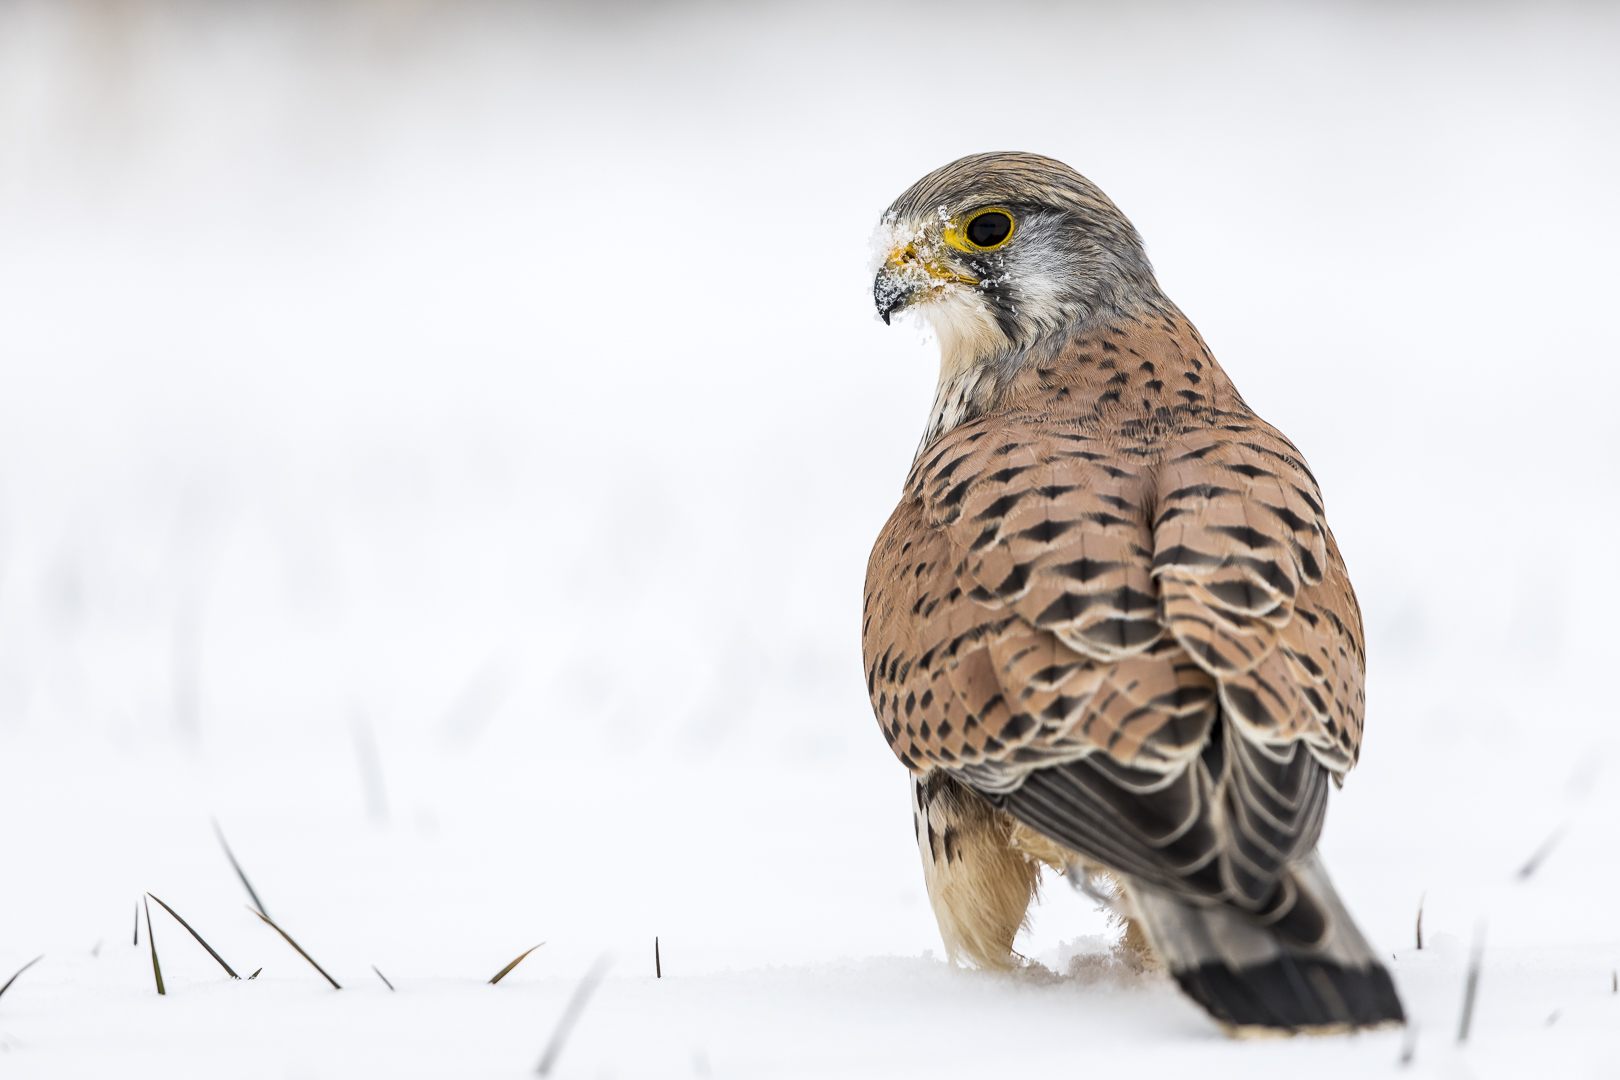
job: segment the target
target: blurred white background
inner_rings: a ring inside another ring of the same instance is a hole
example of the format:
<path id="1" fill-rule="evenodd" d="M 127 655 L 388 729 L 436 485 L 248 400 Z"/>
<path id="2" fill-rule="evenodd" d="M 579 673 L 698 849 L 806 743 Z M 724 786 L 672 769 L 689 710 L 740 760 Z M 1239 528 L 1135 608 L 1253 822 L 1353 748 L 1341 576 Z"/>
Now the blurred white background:
<path id="1" fill-rule="evenodd" d="M 127 935 L 130 901 L 152 888 L 231 954 L 297 964 L 248 916 L 207 824 L 217 814 L 269 908 L 331 969 L 481 977 L 539 938 L 539 969 L 574 973 L 606 946 L 637 971 L 656 933 L 675 972 L 938 949 L 912 842 L 903 774 L 874 728 L 860 675 L 858 616 L 866 552 L 899 493 L 934 383 L 932 344 L 872 315 L 867 238 L 887 203 L 923 173 L 969 151 L 1021 148 L 1062 158 L 1101 185 L 1143 232 L 1161 279 L 1256 408 L 1300 444 L 1318 475 L 1365 611 L 1371 656 L 1365 757 L 1332 807 L 1323 850 L 1371 938 L 1404 947 L 1421 894 L 1431 932 L 1462 936 L 1489 915 L 1493 943 L 1616 945 L 1613 904 L 1620 822 L 1614 731 L 1616 457 L 1620 8 L 1597 4 L 546 6 L 486 3 L 17 3 L 0 6 L 0 860 L 0 928 L 19 958 Z M 1101 926 L 1061 885 L 1036 923 L 1031 948 Z M 1568 835 L 1527 885 L 1510 875 L 1561 823 Z"/>

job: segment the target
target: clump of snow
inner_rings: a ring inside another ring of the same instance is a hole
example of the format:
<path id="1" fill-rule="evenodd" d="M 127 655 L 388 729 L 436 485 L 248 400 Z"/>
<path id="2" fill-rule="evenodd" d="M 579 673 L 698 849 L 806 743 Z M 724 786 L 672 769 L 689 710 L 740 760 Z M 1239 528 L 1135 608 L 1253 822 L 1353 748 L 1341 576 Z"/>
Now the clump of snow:
<path id="1" fill-rule="evenodd" d="M 1144 969 L 1141 962 L 1120 949 L 1116 936 L 1091 935 L 1061 941 L 1054 948 L 1031 959 L 1047 970 L 1060 974 L 1063 978 L 1088 986 L 1103 984 L 1122 988 L 1166 979 L 1162 972 Z"/>
<path id="2" fill-rule="evenodd" d="M 933 298 L 961 284 L 946 268 L 948 255 L 942 231 L 948 216 L 944 207 L 938 209 L 939 221 L 923 220 L 902 220 L 892 213 L 885 214 L 872 235 L 872 271 L 875 275 L 874 300 L 882 310 L 906 293 L 920 293 Z"/>

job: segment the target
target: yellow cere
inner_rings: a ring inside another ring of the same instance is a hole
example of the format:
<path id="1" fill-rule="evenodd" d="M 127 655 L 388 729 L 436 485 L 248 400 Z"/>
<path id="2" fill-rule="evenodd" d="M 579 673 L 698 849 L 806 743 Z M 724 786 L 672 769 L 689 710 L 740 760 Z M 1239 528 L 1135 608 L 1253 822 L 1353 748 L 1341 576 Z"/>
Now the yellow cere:
<path id="1" fill-rule="evenodd" d="M 937 249 L 929 250 L 931 245 L 912 242 L 893 250 L 886 261 L 888 271 L 904 280 L 908 279 L 919 287 L 935 291 L 950 283 L 975 285 L 977 279 L 959 273 L 939 258 Z M 955 245 L 964 250 L 979 250 Z"/>

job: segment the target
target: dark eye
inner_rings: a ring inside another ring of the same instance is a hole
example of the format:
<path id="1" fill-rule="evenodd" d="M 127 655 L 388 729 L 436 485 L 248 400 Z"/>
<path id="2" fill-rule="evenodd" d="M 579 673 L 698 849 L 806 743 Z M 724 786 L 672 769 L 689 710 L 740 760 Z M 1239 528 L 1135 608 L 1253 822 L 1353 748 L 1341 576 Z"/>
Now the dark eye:
<path id="1" fill-rule="evenodd" d="M 1007 213 L 996 209 L 979 214 L 970 220 L 965 231 L 966 238 L 975 245 L 982 248 L 991 248 L 1000 244 L 1008 238 L 1013 228 L 1013 221 Z"/>

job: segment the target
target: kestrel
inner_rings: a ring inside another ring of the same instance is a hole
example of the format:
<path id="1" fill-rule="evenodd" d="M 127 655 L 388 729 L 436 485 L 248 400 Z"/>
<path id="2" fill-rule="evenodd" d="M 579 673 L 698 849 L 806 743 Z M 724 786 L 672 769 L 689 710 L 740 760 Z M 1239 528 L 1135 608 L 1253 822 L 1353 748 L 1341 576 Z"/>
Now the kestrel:
<path id="1" fill-rule="evenodd" d="M 883 215 L 874 301 L 884 321 L 906 308 L 931 321 L 942 353 L 937 393 L 899 505 L 879 535 L 867 568 L 862 650 L 870 699 L 886 741 L 911 774 L 915 824 L 928 893 L 948 954 L 984 968 L 1008 968 L 1044 863 L 1113 901 L 1128 919 L 1124 946 L 1167 967 L 1184 991 L 1230 1028 L 1341 1030 L 1404 1020 L 1393 982 L 1349 916 L 1314 852 L 1330 791 L 1357 761 L 1362 728 L 1364 660 L 1361 615 L 1313 477 L 1297 447 L 1249 409 L 1192 324 L 1159 289 L 1137 230 L 1099 189 L 1060 161 L 1018 152 L 969 155 L 922 178 Z"/>

